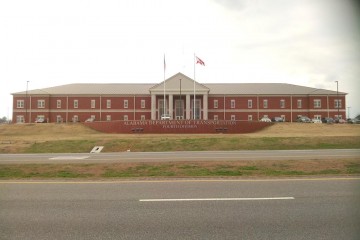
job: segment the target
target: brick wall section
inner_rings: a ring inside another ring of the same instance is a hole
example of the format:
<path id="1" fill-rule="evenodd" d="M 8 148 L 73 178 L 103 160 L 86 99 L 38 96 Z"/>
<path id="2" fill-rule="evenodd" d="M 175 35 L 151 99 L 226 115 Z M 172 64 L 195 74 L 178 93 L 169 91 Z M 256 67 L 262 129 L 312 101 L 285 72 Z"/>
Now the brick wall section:
<path id="1" fill-rule="evenodd" d="M 92 122 L 84 123 L 84 125 L 101 132 L 110 133 L 144 133 L 142 134 L 151 133 L 168 133 L 185 134 L 208 133 L 230 133 L 228 134 L 250 133 L 255 132 L 272 125 L 272 123 L 260 122 L 234 121 L 191 120 L 169 120 L 165 121 L 159 120 L 148 120 L 144 121 L 122 121 L 100 122 Z"/>

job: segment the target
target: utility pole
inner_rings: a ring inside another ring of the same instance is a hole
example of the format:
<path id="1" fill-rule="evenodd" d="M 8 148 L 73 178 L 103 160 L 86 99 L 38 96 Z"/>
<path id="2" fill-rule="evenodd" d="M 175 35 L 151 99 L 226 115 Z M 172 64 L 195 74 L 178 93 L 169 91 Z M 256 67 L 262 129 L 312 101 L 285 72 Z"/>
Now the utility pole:
<path id="1" fill-rule="evenodd" d="M 337 118 L 340 119 L 339 114 L 339 104 L 340 102 L 338 96 L 338 81 L 335 81 L 337 85 L 337 109 L 338 115 L 337 113 Z"/>
<path id="2" fill-rule="evenodd" d="M 23 121 L 28 122 L 28 116 L 27 111 L 28 105 L 27 101 L 28 103 L 28 85 L 29 81 L 27 81 L 26 87 L 26 91 L 25 106 L 26 109 L 25 120 Z"/>

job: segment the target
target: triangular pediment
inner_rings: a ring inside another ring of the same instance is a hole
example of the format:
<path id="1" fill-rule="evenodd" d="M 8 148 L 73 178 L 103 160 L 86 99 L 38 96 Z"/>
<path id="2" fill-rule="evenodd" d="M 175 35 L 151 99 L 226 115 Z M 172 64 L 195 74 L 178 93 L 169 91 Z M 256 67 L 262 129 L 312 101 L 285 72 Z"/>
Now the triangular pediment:
<path id="1" fill-rule="evenodd" d="M 164 88 L 167 93 L 177 93 L 181 91 L 183 93 L 192 93 L 194 90 L 194 80 L 183 74 L 179 72 L 171 77 L 149 89 L 150 93 L 160 93 L 164 92 Z M 195 88 L 196 92 L 207 93 L 209 92 L 209 88 L 195 81 Z"/>

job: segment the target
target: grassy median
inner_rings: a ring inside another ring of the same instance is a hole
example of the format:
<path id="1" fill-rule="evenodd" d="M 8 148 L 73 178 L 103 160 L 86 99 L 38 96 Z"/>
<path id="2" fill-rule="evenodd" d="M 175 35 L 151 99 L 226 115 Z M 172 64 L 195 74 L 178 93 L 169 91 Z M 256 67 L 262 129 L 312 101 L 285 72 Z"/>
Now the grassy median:
<path id="1" fill-rule="evenodd" d="M 142 152 L 182 151 L 253 150 L 322 149 L 341 149 L 360 148 L 360 125 L 340 125 L 283 123 L 285 124 L 276 124 L 260 132 L 249 134 L 198 134 L 194 135 L 164 134 L 151 135 L 143 134 L 106 134 L 97 132 L 79 124 L 32 124 L 0 126 L 0 153 L 81 153 L 88 152 L 96 145 L 104 146 L 104 152 L 119 152 L 123 151 Z M 314 161 L 310 160 L 244 161 L 181 162 L 149 163 L 65 164 L 60 163 L 46 164 L 0 164 L 0 180 L 19 179 L 90 179 L 162 178 L 167 177 L 179 178 L 194 177 L 294 177 L 299 176 L 360 175 L 360 155 L 358 158 L 338 160 L 333 159 Z"/>
<path id="2" fill-rule="evenodd" d="M 240 161 L 218 162 L 186 162 L 164 163 L 129 163 L 87 164 L 14 164 L 0 165 L 0 179 L 6 180 L 13 179 L 86 179 L 90 180 L 97 179 L 116 179 L 139 178 L 157 178 L 170 177 L 174 178 L 195 177 L 278 177 L 314 176 L 345 175 L 360 175 L 360 159 L 350 159 L 348 160 L 323 160 L 319 161 L 309 160 L 296 160 L 272 161 Z"/>

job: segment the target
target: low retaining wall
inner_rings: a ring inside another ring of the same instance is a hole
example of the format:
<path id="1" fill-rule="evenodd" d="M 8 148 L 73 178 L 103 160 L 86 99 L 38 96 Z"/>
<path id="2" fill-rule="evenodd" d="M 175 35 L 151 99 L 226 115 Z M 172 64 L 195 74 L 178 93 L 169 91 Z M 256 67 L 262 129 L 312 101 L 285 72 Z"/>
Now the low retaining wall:
<path id="1" fill-rule="evenodd" d="M 147 120 L 143 121 L 121 121 L 99 122 L 87 122 L 83 124 L 100 132 L 113 133 L 162 133 L 183 133 L 187 134 L 206 133 L 249 133 L 261 130 L 262 129 L 271 125 L 273 123 L 259 122 L 238 121 L 224 120 L 215 121 L 213 120 Z"/>

